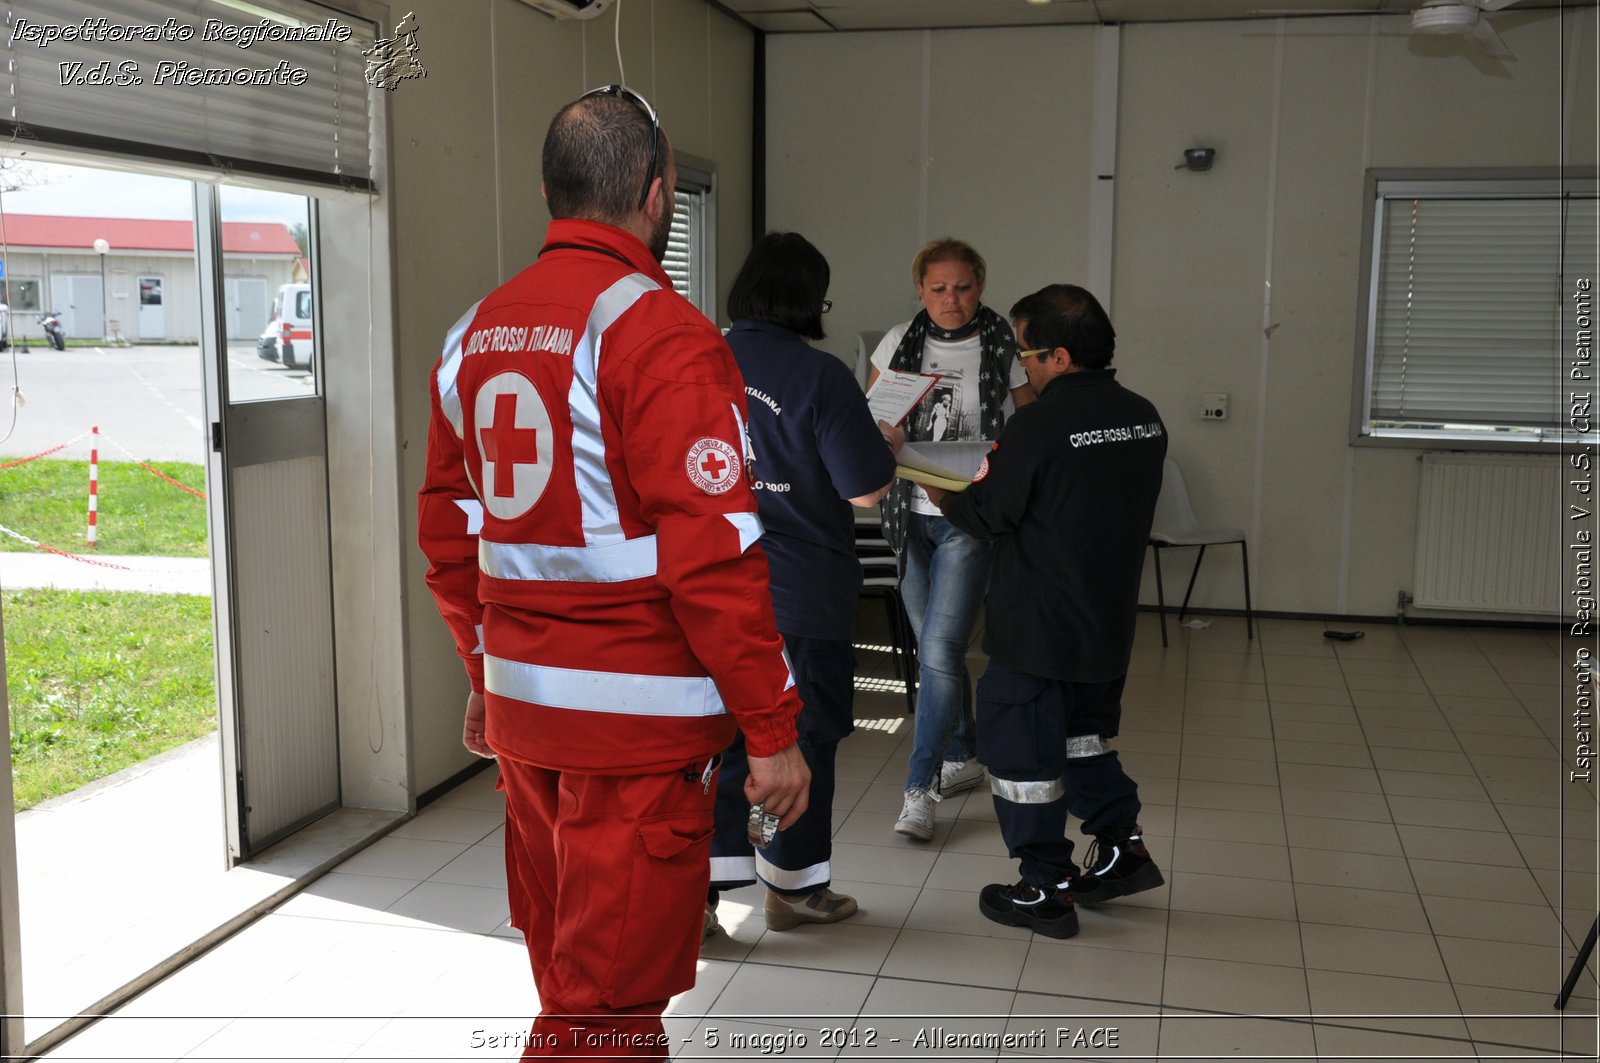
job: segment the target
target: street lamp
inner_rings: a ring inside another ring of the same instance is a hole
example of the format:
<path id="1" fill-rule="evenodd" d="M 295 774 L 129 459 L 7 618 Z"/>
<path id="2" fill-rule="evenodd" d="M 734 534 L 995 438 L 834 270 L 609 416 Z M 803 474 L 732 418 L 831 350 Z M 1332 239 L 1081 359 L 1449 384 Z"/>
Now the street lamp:
<path id="1" fill-rule="evenodd" d="M 106 289 L 106 258 L 110 248 L 109 242 L 103 238 L 98 238 L 93 241 L 93 247 L 100 260 L 100 269 L 102 285 L 102 323 L 103 339 L 109 342 L 110 336 L 109 329 L 108 296 Z"/>

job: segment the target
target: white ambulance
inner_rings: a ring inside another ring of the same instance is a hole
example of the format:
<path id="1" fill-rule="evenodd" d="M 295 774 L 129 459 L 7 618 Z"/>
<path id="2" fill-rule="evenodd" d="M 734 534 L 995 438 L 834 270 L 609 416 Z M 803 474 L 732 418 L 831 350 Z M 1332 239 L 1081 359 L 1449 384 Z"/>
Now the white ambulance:
<path id="1" fill-rule="evenodd" d="M 277 361 L 289 368 L 311 368 L 315 355 L 312 314 L 313 306 L 312 287 L 305 283 L 291 283 L 280 286 L 274 301 L 272 317 L 258 340 L 258 355 L 265 360 Z"/>

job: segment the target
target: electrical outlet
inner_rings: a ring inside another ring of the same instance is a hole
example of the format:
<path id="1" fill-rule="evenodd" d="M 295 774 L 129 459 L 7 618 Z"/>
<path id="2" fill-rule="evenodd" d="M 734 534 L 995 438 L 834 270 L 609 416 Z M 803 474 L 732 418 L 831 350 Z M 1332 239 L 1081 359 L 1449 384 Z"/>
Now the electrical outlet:
<path id="1" fill-rule="evenodd" d="M 1207 420 L 1226 420 L 1228 415 L 1228 403 L 1229 397 L 1227 393 L 1201 393 L 1200 418 Z"/>

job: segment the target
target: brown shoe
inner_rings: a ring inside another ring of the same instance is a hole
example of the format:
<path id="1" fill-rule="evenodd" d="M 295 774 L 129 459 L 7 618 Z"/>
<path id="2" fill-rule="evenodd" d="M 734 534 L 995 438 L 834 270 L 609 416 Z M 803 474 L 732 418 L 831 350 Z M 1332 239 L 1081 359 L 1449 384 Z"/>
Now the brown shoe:
<path id="1" fill-rule="evenodd" d="M 822 888 L 801 897 L 789 899 L 769 889 L 766 893 L 764 908 L 765 921 L 769 929 L 776 931 L 786 931 L 807 923 L 837 923 L 856 913 L 858 906 L 853 898 Z"/>

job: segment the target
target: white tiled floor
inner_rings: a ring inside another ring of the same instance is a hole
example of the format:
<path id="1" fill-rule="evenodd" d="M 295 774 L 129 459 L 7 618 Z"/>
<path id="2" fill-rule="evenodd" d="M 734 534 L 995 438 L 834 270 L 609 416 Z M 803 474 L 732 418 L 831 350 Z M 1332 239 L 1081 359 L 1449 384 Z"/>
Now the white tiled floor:
<path id="1" fill-rule="evenodd" d="M 1081 915 L 1081 935 L 1059 942 L 984 921 L 975 906 L 982 884 L 1015 880 L 985 791 L 953 796 L 938 807 L 935 840 L 923 845 L 893 835 L 911 726 L 898 693 L 859 695 L 860 730 L 842 745 L 836 810 L 835 887 L 859 897 L 862 913 L 844 925 L 767 932 L 755 888 L 724 896 L 720 914 L 727 931 L 704 947 L 697 988 L 675 1001 L 667 1023 L 681 1058 L 864 1058 L 967 1059 L 1446 1058 L 1595 1059 L 1597 1019 L 1594 963 L 1562 1017 L 1552 999 L 1597 907 L 1595 791 L 1566 780 L 1574 744 L 1564 646 L 1548 632 L 1370 626 L 1360 642 L 1328 642 L 1319 623 L 1264 620 L 1251 644 L 1240 621 L 1221 619 L 1205 630 L 1176 629 L 1169 650 L 1146 615 L 1128 686 L 1120 750 L 1147 803 L 1141 822 L 1169 885 Z M 256 923 L 52 1053 L 54 1059 L 507 1059 L 537 1006 L 523 950 L 505 920 L 499 797 L 481 774 Z M 963 1047 L 958 1038 L 1008 1035 L 1014 1047 Z"/>

